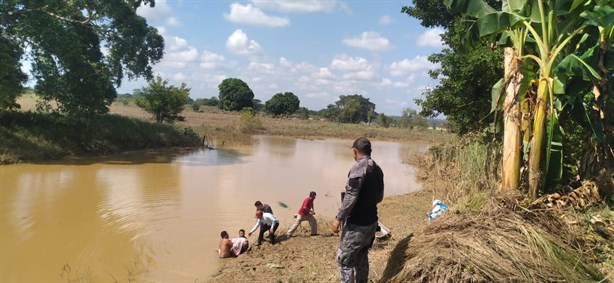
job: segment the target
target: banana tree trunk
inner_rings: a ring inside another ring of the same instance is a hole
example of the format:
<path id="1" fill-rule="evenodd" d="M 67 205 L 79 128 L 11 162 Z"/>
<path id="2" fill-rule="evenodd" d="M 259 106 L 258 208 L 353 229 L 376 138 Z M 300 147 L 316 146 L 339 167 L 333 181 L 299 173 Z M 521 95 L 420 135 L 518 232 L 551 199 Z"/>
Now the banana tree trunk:
<path id="1" fill-rule="evenodd" d="M 533 199 L 537 198 L 537 194 L 541 183 L 542 171 L 540 167 L 545 134 L 545 127 L 544 129 L 546 114 L 546 102 L 548 98 L 549 78 L 544 76 L 540 76 L 537 93 L 537 97 L 533 127 L 533 133 L 530 147 L 529 160 L 529 194 Z"/>
<path id="2" fill-rule="evenodd" d="M 520 71 L 520 61 L 515 50 L 507 46 L 504 50 L 504 83 L 506 95 L 503 106 L 503 124 L 504 122 L 502 169 L 502 190 L 511 189 L 515 190 L 519 188 L 520 171 L 521 149 L 521 133 L 520 129 L 521 119 L 519 108 L 519 91 L 522 78 Z"/>

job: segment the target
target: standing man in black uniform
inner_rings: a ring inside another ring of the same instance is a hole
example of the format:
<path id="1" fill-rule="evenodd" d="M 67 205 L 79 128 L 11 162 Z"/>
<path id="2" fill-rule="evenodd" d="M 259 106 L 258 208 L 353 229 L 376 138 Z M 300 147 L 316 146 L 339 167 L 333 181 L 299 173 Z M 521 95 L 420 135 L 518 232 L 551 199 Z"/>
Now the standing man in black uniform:
<path id="1" fill-rule="evenodd" d="M 384 189 L 383 172 L 371 157 L 371 143 L 366 137 L 360 137 L 353 142 L 352 151 L 356 162 L 349 171 L 343 202 L 335 219 L 331 224 L 333 232 L 338 233 L 342 222 L 343 226 L 340 243 L 336 255 L 336 260 L 339 272 L 340 282 L 367 282 L 369 270 L 368 251 L 373 242 L 378 224 L 377 205 L 383 198 Z"/>

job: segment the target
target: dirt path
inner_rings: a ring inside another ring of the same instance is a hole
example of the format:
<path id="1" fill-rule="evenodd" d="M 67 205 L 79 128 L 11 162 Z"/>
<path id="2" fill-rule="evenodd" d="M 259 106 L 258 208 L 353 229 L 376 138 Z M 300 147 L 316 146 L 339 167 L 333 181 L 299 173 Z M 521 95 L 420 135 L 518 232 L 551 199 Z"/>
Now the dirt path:
<path id="1" fill-rule="evenodd" d="M 220 260 L 220 270 L 209 282 L 338 282 L 338 275 L 334 256 L 339 240 L 339 236 L 333 235 L 330 231 L 329 220 L 319 219 L 319 236 L 309 236 L 308 225 L 305 221 L 302 228 L 293 237 L 288 239 L 284 234 L 288 227 L 280 227 L 278 233 L 279 243 L 271 246 L 267 241 L 261 246 L 255 246 L 247 253 L 235 258 Z M 386 197 L 379 205 L 379 220 L 392 231 L 391 236 L 388 240 L 376 241 L 369 254 L 370 268 L 370 278 L 376 282 L 381 276 L 385 268 L 391 251 L 399 241 L 428 224 L 426 212 L 431 208 L 432 194 L 427 190 L 406 195 Z"/>

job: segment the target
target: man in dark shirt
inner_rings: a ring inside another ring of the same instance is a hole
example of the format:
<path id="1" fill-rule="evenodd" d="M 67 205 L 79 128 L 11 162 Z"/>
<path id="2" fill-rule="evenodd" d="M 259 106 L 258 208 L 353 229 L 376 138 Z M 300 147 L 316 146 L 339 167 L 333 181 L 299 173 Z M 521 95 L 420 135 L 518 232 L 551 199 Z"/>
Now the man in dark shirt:
<path id="1" fill-rule="evenodd" d="M 348 179 L 342 204 L 336 217 L 332 224 L 332 231 L 338 234 L 341 223 L 343 223 L 341 238 L 336 257 L 340 282 L 367 282 L 369 270 L 368 251 L 373 242 L 378 224 L 377 205 L 383 198 L 384 189 L 383 172 L 371 157 L 371 143 L 366 137 L 360 137 L 353 142 L 352 151 L 356 162 L 348 172 Z"/>
<path id="2" fill-rule="evenodd" d="M 260 210 L 264 212 L 267 212 L 273 214 L 272 210 L 269 204 L 264 204 L 260 201 L 256 201 L 254 205 L 255 205 L 256 209 L 256 210 Z"/>

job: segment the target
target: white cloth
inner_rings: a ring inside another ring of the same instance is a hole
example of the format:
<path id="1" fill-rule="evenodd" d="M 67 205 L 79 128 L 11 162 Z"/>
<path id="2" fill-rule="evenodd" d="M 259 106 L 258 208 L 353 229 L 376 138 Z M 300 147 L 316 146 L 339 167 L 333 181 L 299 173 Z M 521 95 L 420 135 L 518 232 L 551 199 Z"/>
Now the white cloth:
<path id="1" fill-rule="evenodd" d="M 231 240 L 232 244 L 231 251 L 235 256 L 238 256 L 241 252 L 243 245 L 247 239 L 243 237 L 238 237 L 236 238 L 232 238 Z"/>

